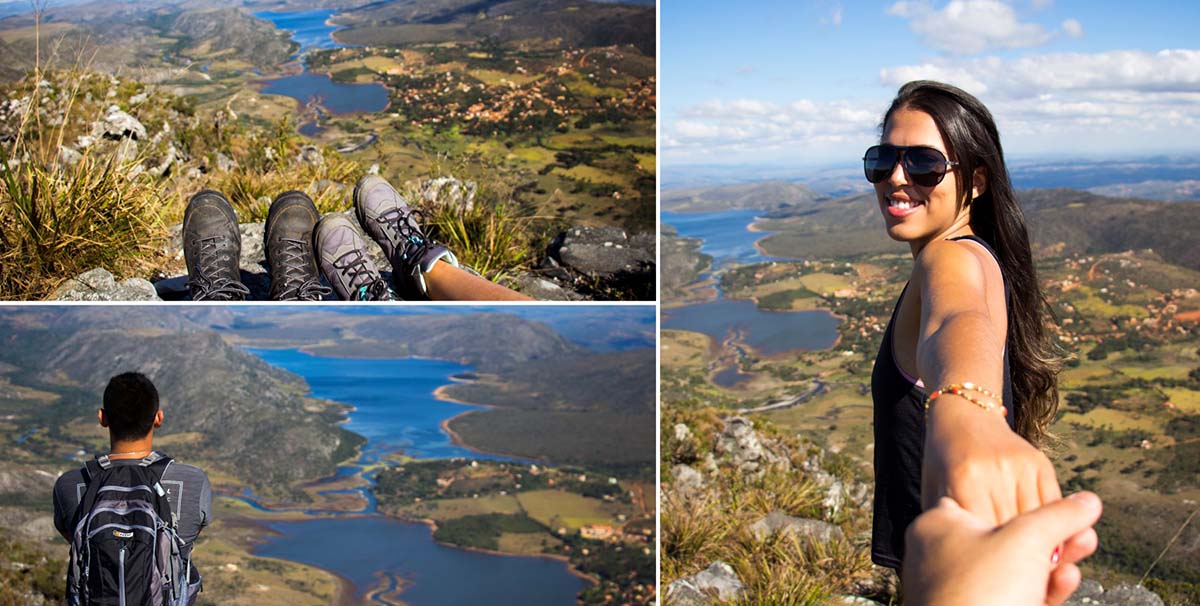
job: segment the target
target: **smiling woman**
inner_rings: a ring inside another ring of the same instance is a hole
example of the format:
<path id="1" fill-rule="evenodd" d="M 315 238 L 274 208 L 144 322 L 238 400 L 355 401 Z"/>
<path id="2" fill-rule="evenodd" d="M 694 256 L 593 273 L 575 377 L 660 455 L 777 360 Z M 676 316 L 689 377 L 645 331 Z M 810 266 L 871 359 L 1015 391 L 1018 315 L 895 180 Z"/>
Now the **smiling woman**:
<path id="1" fill-rule="evenodd" d="M 1052 419 L 1057 405 L 1057 364 L 1043 325 L 1047 307 L 1038 285 L 1024 219 L 1009 182 L 998 132 L 988 110 L 975 98 L 953 86 L 919 80 L 903 86 L 883 119 L 881 144 L 870 148 L 864 157 L 865 175 L 873 184 L 889 237 L 909 244 L 914 260 L 913 271 L 885 332 L 872 377 L 876 443 L 876 495 L 872 557 L 878 564 L 898 568 L 904 556 L 904 530 L 923 508 L 949 494 L 974 515 L 997 525 L 1061 496 L 1050 461 L 1034 447 Z"/>

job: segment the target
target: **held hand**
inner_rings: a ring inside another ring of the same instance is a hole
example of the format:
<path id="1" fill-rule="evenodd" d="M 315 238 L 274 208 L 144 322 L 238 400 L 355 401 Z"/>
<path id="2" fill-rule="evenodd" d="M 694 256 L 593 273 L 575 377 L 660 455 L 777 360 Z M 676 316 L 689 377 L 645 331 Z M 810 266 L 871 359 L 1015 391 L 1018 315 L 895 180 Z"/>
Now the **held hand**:
<path id="1" fill-rule="evenodd" d="M 982 410 L 948 393 L 937 400 L 929 412 L 922 469 L 922 508 L 932 507 L 941 497 L 949 496 L 970 513 L 993 526 L 1003 524 L 1020 514 L 1060 499 L 1061 493 L 1054 469 L 1047 457 L 1022 438 L 1010 430 L 999 414 Z"/>
<path id="2" fill-rule="evenodd" d="M 1098 539 L 1091 526 L 1098 520 L 1102 508 L 1100 500 L 1095 494 L 1082 492 L 1020 516 L 997 529 L 965 510 L 951 498 L 941 498 L 935 507 L 922 514 L 907 530 L 907 551 L 903 569 L 903 584 L 907 603 L 922 606 L 1055 606 L 1068 598 L 1080 583 L 1080 572 L 1075 564 L 1095 551 Z M 1049 556 L 1057 545 L 1063 545 L 1062 557 L 1056 566 Z"/>

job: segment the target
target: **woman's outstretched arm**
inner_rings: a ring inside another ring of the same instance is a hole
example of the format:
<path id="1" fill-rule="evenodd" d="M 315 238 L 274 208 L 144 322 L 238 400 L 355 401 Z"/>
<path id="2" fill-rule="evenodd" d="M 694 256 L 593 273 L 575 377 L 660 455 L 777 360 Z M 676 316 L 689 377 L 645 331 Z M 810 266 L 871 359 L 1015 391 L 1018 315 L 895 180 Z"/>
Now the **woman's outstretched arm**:
<path id="1" fill-rule="evenodd" d="M 962 397 L 946 393 L 935 400 L 928 411 L 922 472 L 922 506 L 930 508 L 943 496 L 950 496 L 972 513 L 996 525 L 1062 497 L 1054 469 L 1046 456 L 1010 429 L 998 409 L 986 410 Z M 966 242 L 940 241 L 927 245 L 916 260 L 914 278 L 920 288 L 922 318 L 916 358 L 919 372 L 930 391 L 952 383 L 972 382 L 998 395 L 1003 391 L 1004 336 L 1007 326 L 1004 310 L 1003 283 L 998 270 L 985 251 Z M 983 399 L 978 393 L 970 396 Z"/>

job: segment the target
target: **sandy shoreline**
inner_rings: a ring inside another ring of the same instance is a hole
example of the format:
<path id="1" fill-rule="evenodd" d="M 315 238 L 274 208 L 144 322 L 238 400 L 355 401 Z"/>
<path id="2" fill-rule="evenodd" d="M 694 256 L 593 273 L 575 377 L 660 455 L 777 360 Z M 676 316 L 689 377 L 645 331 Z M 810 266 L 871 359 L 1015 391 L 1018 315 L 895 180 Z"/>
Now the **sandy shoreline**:
<path id="1" fill-rule="evenodd" d="M 505 453 L 486 451 L 466 443 L 450 426 L 453 421 L 480 411 L 476 410 L 468 410 L 440 422 L 439 427 L 451 438 L 451 444 L 479 454 L 487 455 L 511 457 L 515 455 Z M 443 385 L 434 390 L 433 395 L 438 400 L 469 406 L 481 407 L 485 409 L 496 409 L 494 405 L 479 404 L 458 400 L 447 395 L 446 390 L 453 385 Z M 458 379 L 455 383 L 467 383 L 471 381 Z"/>

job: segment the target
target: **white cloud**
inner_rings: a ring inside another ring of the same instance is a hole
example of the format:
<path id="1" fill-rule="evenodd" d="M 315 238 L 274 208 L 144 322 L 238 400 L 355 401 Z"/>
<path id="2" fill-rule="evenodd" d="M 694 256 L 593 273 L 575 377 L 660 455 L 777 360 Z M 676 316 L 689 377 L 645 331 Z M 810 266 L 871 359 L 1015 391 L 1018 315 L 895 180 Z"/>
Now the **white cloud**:
<path id="1" fill-rule="evenodd" d="M 1008 4 L 999 0 L 953 0 L 940 10 L 935 10 L 927 0 L 901 0 L 888 7 L 887 14 L 908 19 L 911 31 L 929 45 L 947 53 L 965 55 L 976 54 L 992 49 L 1028 48 L 1042 45 L 1053 39 L 1054 35 L 1039 24 L 1020 21 L 1012 7 Z"/>
<path id="2" fill-rule="evenodd" d="M 950 83 L 981 97 L 1000 123 L 1003 132 L 1046 137 L 1057 130 L 1107 128 L 1112 136 L 1143 137 L 1177 128 L 1200 129 L 1200 50 L 1165 50 L 1155 53 L 1140 51 L 1113 51 L 1093 54 L 1063 53 L 1026 56 L 1010 60 L 996 58 L 935 60 L 926 64 L 883 69 L 880 82 L 894 88 L 912 79 L 935 79 Z"/>
<path id="3" fill-rule="evenodd" d="M 1064 32 L 1071 37 L 1077 39 L 1083 37 L 1084 33 L 1082 24 L 1078 20 L 1072 19 L 1067 19 L 1062 22 L 1061 26 Z"/>
<path id="4" fill-rule="evenodd" d="M 663 153 L 673 158 L 722 159 L 737 157 L 776 160 L 783 158 L 826 158 L 854 153 L 878 136 L 878 122 L 894 91 L 903 83 L 915 79 L 935 79 L 954 84 L 980 97 L 996 118 L 1009 151 L 1030 152 L 1108 151 L 1121 148 L 1152 149 L 1191 146 L 1200 138 L 1200 50 L 1181 49 L 1155 52 L 1117 51 L 1090 54 L 1068 53 L 1029 55 L 1017 58 L 941 58 L 922 64 L 882 69 L 879 80 L 888 90 L 875 99 L 834 101 L 802 99 L 783 104 L 751 99 L 713 100 L 687 107 L 663 123 Z"/>
<path id="5" fill-rule="evenodd" d="M 752 153 L 759 154 L 775 150 L 795 151 L 833 144 L 861 143 L 876 138 L 879 108 L 858 106 L 849 102 L 819 102 L 803 99 L 784 104 L 748 99 L 711 100 L 681 110 L 677 119 L 664 123 L 662 146 L 668 153 L 679 152 L 688 156 L 703 155 Z"/>

